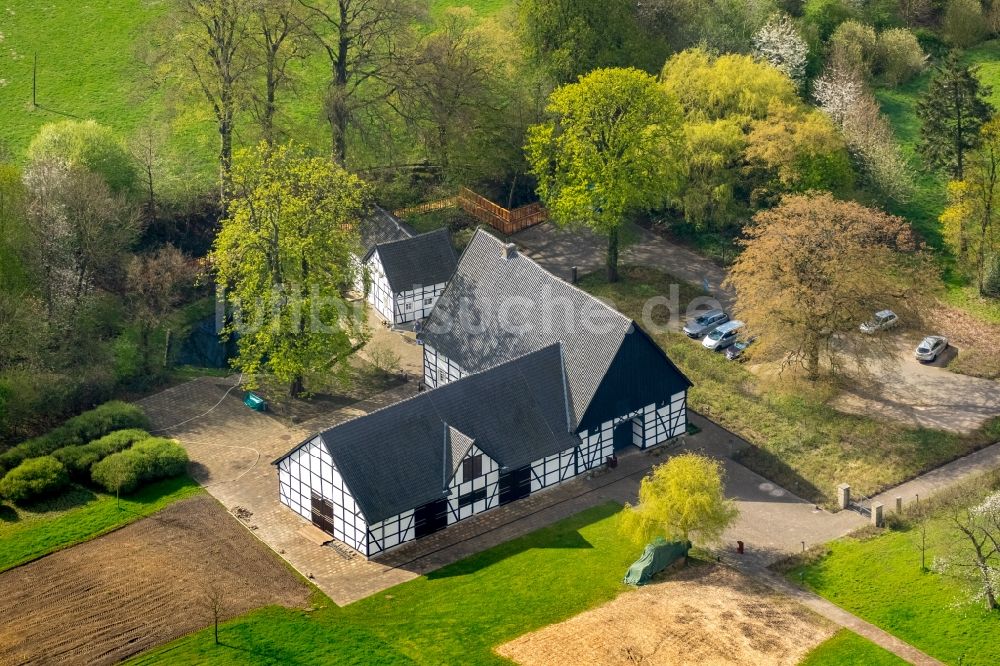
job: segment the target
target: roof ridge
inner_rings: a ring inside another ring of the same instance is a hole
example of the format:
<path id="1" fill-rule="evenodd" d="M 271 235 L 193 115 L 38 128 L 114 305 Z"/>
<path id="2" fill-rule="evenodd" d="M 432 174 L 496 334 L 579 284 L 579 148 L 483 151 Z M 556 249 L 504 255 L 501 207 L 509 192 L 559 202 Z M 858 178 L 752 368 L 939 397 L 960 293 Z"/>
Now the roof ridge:
<path id="1" fill-rule="evenodd" d="M 393 403 L 386 405 L 367 413 L 359 415 L 328 427 L 305 441 L 324 436 L 329 432 L 345 424 L 353 422 L 393 408 L 398 405 L 410 402 L 428 395 L 432 392 L 454 386 L 463 380 L 482 375 L 504 365 L 513 364 L 526 358 L 546 351 L 552 347 L 559 346 L 561 342 L 554 342 L 548 345 L 505 361 L 500 362 L 478 371 L 464 376 L 457 380 L 452 381 L 433 389 L 422 391 Z M 271 464 L 276 463 L 286 457 L 299 447 L 297 446 Z M 437 418 L 444 422 L 435 406 L 431 403 Z"/>
<path id="2" fill-rule="evenodd" d="M 556 275 L 544 267 L 537 261 L 523 252 L 519 250 L 518 254 L 522 256 L 534 265 L 539 270 L 555 280 L 584 296 L 599 303 L 606 309 L 615 315 L 634 324 L 634 320 L 610 305 L 601 299 Z M 481 232 L 492 240 L 501 245 L 506 245 L 503 241 L 487 231 L 480 224 L 477 228 L 476 233 L 473 238 Z M 458 263 L 461 264 L 461 256 Z"/>

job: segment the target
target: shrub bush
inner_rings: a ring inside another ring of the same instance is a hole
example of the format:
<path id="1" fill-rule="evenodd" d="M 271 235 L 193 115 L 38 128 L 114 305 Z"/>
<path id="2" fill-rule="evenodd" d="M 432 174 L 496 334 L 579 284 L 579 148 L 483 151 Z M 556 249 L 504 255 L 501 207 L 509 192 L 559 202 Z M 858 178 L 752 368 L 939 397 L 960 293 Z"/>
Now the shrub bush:
<path id="1" fill-rule="evenodd" d="M 59 427 L 46 434 L 19 444 L 0 455 L 0 472 L 10 470 L 28 458 L 46 456 L 61 448 L 88 443 L 116 430 L 135 428 L 145 429 L 149 427 L 148 419 L 139 407 L 119 401 L 111 401 L 71 419 Z"/>
<path id="2" fill-rule="evenodd" d="M 149 438 L 135 444 L 129 449 L 112 454 L 91 466 L 91 479 L 109 492 L 130 493 L 145 482 L 177 476 L 185 471 L 188 458 L 184 448 L 174 441 L 162 438 Z"/>
<path id="3" fill-rule="evenodd" d="M 927 57 L 914 34 L 905 29 L 895 28 L 883 32 L 879 35 L 877 50 L 877 70 L 886 84 L 894 86 L 908 81 L 921 72 L 926 64 Z"/>
<path id="4" fill-rule="evenodd" d="M 64 447 L 55 451 L 52 455 L 64 465 L 70 477 L 76 480 L 86 480 L 90 478 L 90 469 L 96 463 L 110 455 L 127 449 L 137 442 L 151 438 L 146 431 L 139 429 L 128 429 L 115 431 L 101 438 L 84 445 Z"/>
<path id="5" fill-rule="evenodd" d="M 959 48 L 967 48 L 979 42 L 985 37 L 987 30 L 986 16 L 984 17 L 980 0 L 949 0 L 942 21 L 942 33 L 946 41 L 953 46 Z"/>
<path id="6" fill-rule="evenodd" d="M 0 482 L 0 495 L 9 500 L 16 502 L 22 502 L 54 494 L 66 486 L 69 480 L 64 466 L 57 460 L 50 456 L 27 459 L 6 474 Z"/>
<path id="7" fill-rule="evenodd" d="M 847 20 L 840 24 L 833 33 L 830 39 L 831 56 L 840 64 L 850 67 L 867 75 L 871 73 L 876 53 L 877 38 L 875 30 L 870 26 L 854 20 Z"/>
<path id="8" fill-rule="evenodd" d="M 986 260 L 985 275 L 983 287 L 983 294 L 995 298 L 1000 298 L 1000 253 Z"/>

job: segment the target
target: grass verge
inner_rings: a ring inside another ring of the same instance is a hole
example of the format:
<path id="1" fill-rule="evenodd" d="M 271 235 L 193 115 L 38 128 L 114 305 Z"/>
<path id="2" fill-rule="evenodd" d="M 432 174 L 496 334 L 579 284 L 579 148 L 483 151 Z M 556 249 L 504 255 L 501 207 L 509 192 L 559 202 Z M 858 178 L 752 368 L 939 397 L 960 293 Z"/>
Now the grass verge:
<path id="1" fill-rule="evenodd" d="M 899 657 L 862 637 L 846 629 L 841 630 L 810 652 L 798 666 L 891 666 L 904 665 L 909 663 Z"/>
<path id="2" fill-rule="evenodd" d="M 1000 634 L 1000 612 L 988 612 L 981 603 L 969 603 L 966 591 L 956 579 L 921 569 L 921 536 L 917 521 L 913 521 L 890 531 L 862 531 L 858 535 L 833 542 L 788 572 L 789 577 L 856 615 L 895 635 L 931 656 L 950 664 L 983 665 L 996 663 L 997 638 Z M 928 565 L 947 552 L 947 546 L 957 538 L 947 520 L 948 502 L 934 499 L 926 508 L 931 512 L 926 524 L 926 561 Z M 962 497 L 957 491 L 950 497 Z M 995 476 L 991 484 L 996 487 L 997 481 Z"/>
<path id="3" fill-rule="evenodd" d="M 270 608 L 245 615 L 221 627 L 221 646 L 215 646 L 209 629 L 135 658 L 134 663 L 295 664 L 331 663 L 358 664 L 490 664 L 507 662 L 492 652 L 493 648 L 521 634 L 565 619 L 611 599 L 625 589 L 620 578 L 642 550 L 618 537 L 616 520 L 620 505 L 611 502 L 582 512 L 574 516 L 340 609 L 326 601 L 311 612 Z"/>
<path id="4" fill-rule="evenodd" d="M 784 391 L 772 386 L 762 387 L 760 380 L 742 365 L 729 361 L 721 354 L 707 352 L 698 341 L 692 341 L 679 333 L 664 330 L 653 337 L 694 383 L 688 398 L 689 405 L 756 445 L 739 459 L 748 467 L 810 501 L 832 504 L 836 485 L 849 478 L 853 490 L 867 496 L 1000 439 L 1000 417 L 990 422 L 976 434 L 966 436 L 920 428 L 911 428 L 866 417 L 845 414 L 826 404 L 823 392 Z M 620 283 L 608 284 L 601 272 L 583 277 L 581 287 L 601 298 L 609 299 L 621 311 L 642 323 L 643 307 L 650 297 L 669 293 L 670 285 L 680 285 L 680 304 L 685 304 L 701 291 L 655 269 L 624 269 Z M 664 312 L 655 313 L 651 323 L 662 325 L 667 320 Z"/>
<path id="5" fill-rule="evenodd" d="M 171 503 L 203 491 L 191 478 L 184 476 L 149 484 L 132 495 L 121 498 L 121 510 L 117 505 L 115 496 L 91 491 L 81 486 L 75 486 L 59 498 L 25 508 L 17 508 L 0 504 L 0 572 L 28 562 L 56 551 L 89 540 L 159 511 Z"/>

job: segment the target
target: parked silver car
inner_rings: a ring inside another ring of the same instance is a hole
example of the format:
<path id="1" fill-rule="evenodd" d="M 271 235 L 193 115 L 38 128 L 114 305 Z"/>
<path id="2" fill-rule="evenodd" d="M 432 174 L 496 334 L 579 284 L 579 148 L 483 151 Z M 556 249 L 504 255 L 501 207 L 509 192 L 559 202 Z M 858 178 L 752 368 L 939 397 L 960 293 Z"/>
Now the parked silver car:
<path id="1" fill-rule="evenodd" d="M 744 326 L 743 322 L 736 320 L 732 320 L 721 325 L 705 336 L 702 343 L 705 348 L 718 351 L 722 350 L 730 346 L 737 340 L 740 330 Z"/>
<path id="2" fill-rule="evenodd" d="M 693 320 L 688 322 L 683 329 L 684 333 L 691 338 L 703 338 L 709 333 L 722 324 L 729 321 L 729 316 L 723 311 L 719 309 L 715 309 L 697 317 Z"/>
<path id="3" fill-rule="evenodd" d="M 935 361 L 940 355 L 944 351 L 948 348 L 949 344 L 947 337 L 933 335 L 925 337 L 917 347 L 915 351 L 915 357 L 918 361 L 929 362 Z"/>
<path id="4" fill-rule="evenodd" d="M 860 330 L 867 334 L 872 334 L 876 332 L 888 329 L 896 325 L 899 321 L 898 316 L 890 310 L 883 310 L 876 313 L 872 320 L 865 322 L 860 325 Z"/>

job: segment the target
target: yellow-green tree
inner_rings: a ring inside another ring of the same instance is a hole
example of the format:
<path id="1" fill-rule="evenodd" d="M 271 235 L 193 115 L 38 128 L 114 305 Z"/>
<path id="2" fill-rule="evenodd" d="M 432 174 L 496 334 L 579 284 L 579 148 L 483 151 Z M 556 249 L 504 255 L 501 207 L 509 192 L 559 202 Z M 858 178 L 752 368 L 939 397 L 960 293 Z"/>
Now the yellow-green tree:
<path id="1" fill-rule="evenodd" d="M 357 224 L 369 193 L 365 183 L 326 157 L 308 157 L 298 145 L 290 144 L 270 147 L 264 142 L 255 148 L 239 150 L 235 155 L 232 173 L 232 199 L 210 257 L 220 285 L 227 287 L 227 299 L 236 316 L 226 332 L 239 334 L 237 368 L 252 378 L 266 372 L 289 384 L 291 395 L 302 394 L 307 373 L 338 370 L 365 340 L 364 310 L 352 307 L 346 298 L 359 270 L 353 258 L 358 251 Z"/>
<path id="2" fill-rule="evenodd" d="M 661 73 L 661 86 L 680 101 L 684 114 L 684 142 L 683 177 L 676 202 L 687 220 L 697 228 L 729 228 L 747 219 L 760 202 L 774 197 L 767 194 L 816 188 L 839 191 L 852 181 L 850 160 L 839 131 L 818 112 L 810 111 L 797 95 L 796 85 L 788 76 L 771 65 L 745 55 L 731 54 L 716 56 L 698 47 L 681 52 L 668 59 Z"/>
<path id="3" fill-rule="evenodd" d="M 943 224 L 946 240 L 953 249 L 961 267 L 975 277 L 980 293 L 986 295 L 988 269 L 1000 252 L 1000 174 L 1000 115 L 984 125 L 981 130 L 981 143 L 968 157 L 964 170 L 965 180 L 951 181 L 948 186 L 949 204 L 940 217 Z"/>
<path id="4" fill-rule="evenodd" d="M 645 543 L 658 536 L 671 540 L 687 541 L 696 539 L 704 543 L 717 542 L 724 531 L 738 516 L 738 511 L 733 501 L 726 499 L 724 492 L 724 472 L 719 461 L 695 453 L 685 453 L 671 458 L 653 469 L 651 474 L 641 481 L 637 506 L 626 504 L 620 518 L 620 531 L 635 543 Z"/>
<path id="5" fill-rule="evenodd" d="M 681 111 L 675 98 L 658 85 L 655 78 L 635 68 L 597 69 L 576 82 L 559 87 L 551 95 L 546 110 L 550 117 L 549 122 L 529 127 L 526 154 L 530 170 L 538 182 L 538 193 L 547 206 L 554 221 L 562 225 L 585 225 L 608 238 L 607 266 L 609 282 L 618 280 L 619 231 L 627 212 L 652 208 L 665 202 L 675 192 L 682 158 Z"/>

